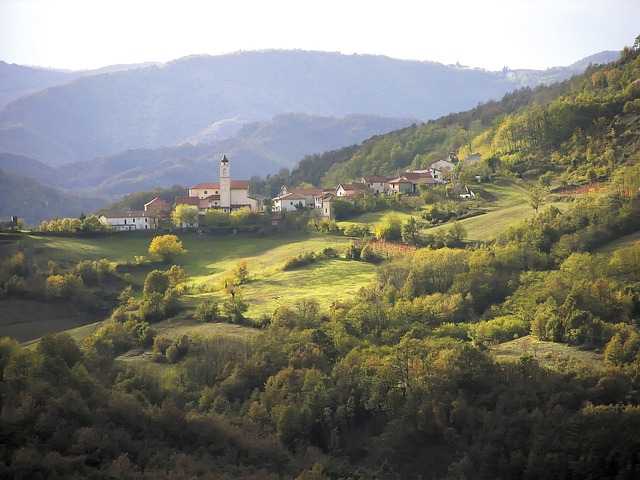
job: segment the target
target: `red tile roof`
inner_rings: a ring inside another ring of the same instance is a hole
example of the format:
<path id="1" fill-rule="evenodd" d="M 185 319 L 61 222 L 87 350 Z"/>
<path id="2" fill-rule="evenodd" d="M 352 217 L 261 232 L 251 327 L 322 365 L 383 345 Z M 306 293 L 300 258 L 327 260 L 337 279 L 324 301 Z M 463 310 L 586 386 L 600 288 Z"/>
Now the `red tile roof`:
<path id="1" fill-rule="evenodd" d="M 384 176 L 379 176 L 374 175 L 370 176 L 366 176 L 362 177 L 365 182 L 368 183 L 382 183 L 386 182 L 389 178 Z"/>

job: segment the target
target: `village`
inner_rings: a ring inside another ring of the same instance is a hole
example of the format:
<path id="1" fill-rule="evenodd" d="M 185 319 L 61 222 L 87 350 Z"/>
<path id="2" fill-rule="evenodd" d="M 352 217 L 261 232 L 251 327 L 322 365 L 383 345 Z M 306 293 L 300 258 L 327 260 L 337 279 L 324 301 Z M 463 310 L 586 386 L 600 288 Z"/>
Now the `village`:
<path id="1" fill-rule="evenodd" d="M 114 231 L 128 231 L 155 230 L 159 228 L 161 220 L 168 217 L 174 208 L 181 206 L 192 207 L 201 216 L 212 210 L 228 213 L 244 209 L 254 213 L 271 213 L 277 218 L 290 212 L 313 210 L 321 217 L 334 219 L 334 204 L 335 200 L 350 201 L 367 194 L 377 196 L 407 196 L 417 195 L 422 189 L 449 184 L 453 178 L 458 160 L 454 152 L 448 158 L 434 162 L 427 169 L 408 170 L 392 176 L 371 175 L 362 177 L 357 181 L 349 183 L 340 183 L 334 188 L 296 187 L 282 186 L 278 195 L 270 200 L 250 192 L 250 182 L 246 180 L 234 180 L 231 176 L 231 163 L 227 156 L 223 154 L 219 163 L 219 182 L 199 183 L 188 188 L 188 195 L 176 197 L 173 204 L 157 196 L 145 204 L 143 210 L 111 211 L 100 215 L 100 222 Z M 476 195 L 467 185 L 459 186 L 454 194 L 462 199 L 473 199 Z M 179 225 L 184 228 L 193 228 L 199 226 L 196 220 Z M 478 161 L 481 157 L 476 154 L 466 159 L 469 163 Z"/>

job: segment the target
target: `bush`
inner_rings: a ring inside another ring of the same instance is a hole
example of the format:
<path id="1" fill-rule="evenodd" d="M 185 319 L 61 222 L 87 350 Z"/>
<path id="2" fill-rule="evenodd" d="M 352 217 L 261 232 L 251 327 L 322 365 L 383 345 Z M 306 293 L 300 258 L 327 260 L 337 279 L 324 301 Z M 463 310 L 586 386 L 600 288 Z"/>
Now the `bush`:
<path id="1" fill-rule="evenodd" d="M 360 253 L 360 259 L 366 262 L 373 263 L 379 263 L 382 259 L 373 249 L 370 244 L 366 244 L 362 249 Z"/>
<path id="2" fill-rule="evenodd" d="M 398 241 L 401 239 L 402 231 L 402 225 L 400 219 L 396 216 L 389 216 L 385 221 L 376 225 L 375 230 L 375 235 L 378 239 L 392 241 Z"/>
<path id="3" fill-rule="evenodd" d="M 186 253 L 181 241 L 180 241 L 176 235 L 163 235 L 154 237 L 149 246 L 148 251 L 151 256 L 158 258 L 164 262 L 169 262 L 179 255 Z"/>
<path id="4" fill-rule="evenodd" d="M 529 324 L 524 320 L 516 316 L 509 315 L 479 322 L 470 326 L 469 333 L 474 342 L 483 345 L 489 345 L 511 340 L 518 338 L 527 334 L 529 330 Z"/>
<path id="5" fill-rule="evenodd" d="M 361 253 L 361 249 L 356 243 L 352 242 L 347 249 L 346 253 L 345 254 L 345 258 L 352 260 L 360 260 Z"/>
<path id="6" fill-rule="evenodd" d="M 303 267 L 309 265 L 313 263 L 317 260 L 316 255 L 312 252 L 306 252 L 296 256 L 288 259 L 285 263 L 283 267 L 283 271 L 287 271 L 292 270 Z"/>
<path id="7" fill-rule="evenodd" d="M 68 273 L 66 274 L 57 274 L 48 276 L 46 282 L 46 287 L 45 285 L 47 295 L 53 298 L 69 298 L 74 295 L 78 295 L 82 293 L 84 285 L 80 276 L 74 274 Z"/>
<path id="8" fill-rule="evenodd" d="M 338 256 L 338 251 L 335 249 L 331 247 L 325 247 L 321 252 L 321 256 L 328 259 L 333 258 L 337 258 Z"/>
<path id="9" fill-rule="evenodd" d="M 215 322 L 220 320 L 219 313 L 219 308 L 218 303 L 214 300 L 210 299 L 203 302 L 198 305 L 195 312 L 194 317 L 197 321 L 205 323 L 208 322 Z"/>
<path id="10" fill-rule="evenodd" d="M 362 238 L 371 235 L 371 233 L 368 225 L 358 224 L 349 224 L 345 227 L 343 232 L 345 236 L 356 237 Z"/>

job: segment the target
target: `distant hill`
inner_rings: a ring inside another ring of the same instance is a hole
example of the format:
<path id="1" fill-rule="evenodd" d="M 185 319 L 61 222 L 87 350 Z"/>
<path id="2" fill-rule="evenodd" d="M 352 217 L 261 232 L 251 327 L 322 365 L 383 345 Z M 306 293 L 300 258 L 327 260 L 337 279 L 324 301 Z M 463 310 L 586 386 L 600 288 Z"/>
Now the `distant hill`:
<path id="1" fill-rule="evenodd" d="M 251 120 L 265 120 L 282 113 L 297 112 L 328 116 L 343 116 L 356 113 L 392 117 L 430 119 L 452 111 L 464 110 L 491 98 L 496 98 L 513 88 L 513 84 L 500 73 L 444 65 L 432 62 L 405 61 L 379 56 L 300 51 L 261 51 L 214 56 L 187 57 L 162 65 L 84 77 L 13 101 L 0 114 L 0 125 L 23 128 L 32 134 L 62 145 L 69 153 L 67 158 L 37 158 L 49 164 L 88 160 L 134 148 L 153 148 L 180 143 L 218 121 L 239 117 Z M 0 150 L 31 156 L 31 152 L 15 150 L 0 138 Z"/>
<path id="2" fill-rule="evenodd" d="M 92 212 L 104 204 L 102 200 L 79 197 L 61 191 L 51 187 L 45 186 L 35 180 L 5 172 L 0 169 L 0 217 L 7 217 L 11 215 L 16 215 L 24 220 L 29 224 L 38 224 L 42 219 L 67 216 L 77 216 L 84 212 Z"/>
<path id="3" fill-rule="evenodd" d="M 546 172 L 558 183 L 579 184 L 607 178 L 614 172 L 617 165 L 637 162 L 640 158 L 640 50 L 629 50 L 614 62 L 592 67 L 586 72 L 563 82 L 531 88 L 526 87 L 507 94 L 499 101 L 490 101 L 468 111 L 450 114 L 438 119 L 368 139 L 356 148 L 351 147 L 308 157 L 295 168 L 288 177 L 276 178 L 277 183 L 295 184 L 301 182 L 330 186 L 369 174 L 390 175 L 407 168 L 426 168 L 433 162 L 444 158 L 453 150 L 462 161 L 472 152 L 481 154 L 483 160 L 471 168 L 482 174 L 500 171 L 526 178 L 534 178 Z M 263 183 L 262 191 L 273 190 L 273 178 Z"/>
<path id="4" fill-rule="evenodd" d="M 554 67 L 544 70 L 535 70 L 527 69 L 511 70 L 506 73 L 507 78 L 524 87 L 534 87 L 542 84 L 547 85 L 565 80 L 571 77 L 582 73 L 591 65 L 597 65 L 606 64 L 615 60 L 620 56 L 620 51 L 603 51 L 584 58 L 570 65 L 562 67 Z"/>
<path id="5" fill-rule="evenodd" d="M 51 87 L 67 83 L 81 77 L 122 71 L 154 65 L 154 63 L 148 63 L 125 65 L 113 65 L 91 70 L 74 71 L 25 66 L 0 61 L 0 110 L 9 103 L 17 99 Z"/>
<path id="6" fill-rule="evenodd" d="M 56 170 L 58 178 L 62 179 L 59 185 L 69 188 L 110 196 L 178 184 L 187 185 L 205 180 L 216 180 L 218 156 L 224 151 L 232 160 L 232 170 L 234 178 L 247 178 L 276 172 L 283 168 L 290 168 L 306 155 L 357 143 L 374 135 L 395 130 L 413 124 L 412 120 L 360 115 L 353 115 L 342 118 L 313 116 L 302 114 L 285 114 L 276 116 L 271 121 L 251 122 L 238 128 L 234 136 L 210 143 L 184 144 L 177 146 L 152 149 L 133 149 L 89 162 L 84 162 L 61 166 Z"/>
<path id="7" fill-rule="evenodd" d="M 34 159 L 20 155 L 16 155 L 5 153 L 0 153 L 0 169 L 6 173 L 21 176 L 28 177 L 44 184 L 56 184 L 60 183 L 60 174 L 57 170 L 42 163 Z"/>

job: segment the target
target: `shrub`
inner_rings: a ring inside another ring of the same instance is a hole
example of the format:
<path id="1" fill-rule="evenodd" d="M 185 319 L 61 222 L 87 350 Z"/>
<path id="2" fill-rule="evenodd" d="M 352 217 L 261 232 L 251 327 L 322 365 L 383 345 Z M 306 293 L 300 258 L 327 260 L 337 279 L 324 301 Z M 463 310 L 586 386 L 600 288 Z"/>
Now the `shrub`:
<path id="1" fill-rule="evenodd" d="M 321 256 L 328 259 L 333 258 L 337 258 L 338 256 L 338 251 L 335 249 L 331 247 L 325 247 L 321 252 Z"/>
<path id="2" fill-rule="evenodd" d="M 285 263 L 283 267 L 283 271 L 287 271 L 292 270 L 303 267 L 309 265 L 313 263 L 317 260 L 316 255 L 312 252 L 306 252 L 296 256 L 288 259 Z"/>
<path id="3" fill-rule="evenodd" d="M 199 304 L 195 312 L 194 317 L 197 321 L 205 323 L 208 322 L 215 322 L 219 320 L 219 308 L 218 304 L 215 300 L 209 299 Z"/>
<path id="4" fill-rule="evenodd" d="M 515 339 L 527 334 L 529 330 L 529 324 L 524 320 L 515 316 L 507 315 L 484 321 L 479 322 L 470 326 L 469 333 L 471 337 L 477 344 L 488 345 Z"/>
<path id="5" fill-rule="evenodd" d="M 57 274 L 48 276 L 45 285 L 47 295 L 53 298 L 70 298 L 71 296 L 81 294 L 84 286 L 80 276 L 69 273 L 67 274 Z"/>
<path id="6" fill-rule="evenodd" d="M 402 229 L 402 225 L 400 220 L 396 215 L 390 216 L 383 222 L 376 225 L 375 230 L 375 234 L 378 239 L 392 241 L 398 241 L 401 239 Z"/>
<path id="7" fill-rule="evenodd" d="M 360 253 L 360 259 L 366 262 L 373 263 L 378 263 L 382 260 L 380 256 L 374 251 L 370 244 L 366 244 L 362 249 Z"/>
<path id="8" fill-rule="evenodd" d="M 346 253 L 345 254 L 345 258 L 353 260 L 358 260 L 360 259 L 361 251 L 362 250 L 356 243 L 352 242 L 347 249 Z"/>
<path id="9" fill-rule="evenodd" d="M 345 227 L 343 232 L 345 236 L 355 237 L 359 237 L 361 238 L 369 236 L 371 233 L 368 225 L 358 224 L 349 224 Z"/>
<path id="10" fill-rule="evenodd" d="M 158 258 L 164 262 L 172 261 L 176 257 L 186 252 L 181 242 L 176 235 L 163 235 L 154 237 L 149 246 L 148 252 L 152 256 Z"/>
<path id="11" fill-rule="evenodd" d="M 145 279 L 143 292 L 145 296 L 153 293 L 157 293 L 164 294 L 170 285 L 169 279 L 166 273 L 162 271 L 158 270 L 154 270 L 148 273 Z"/>

